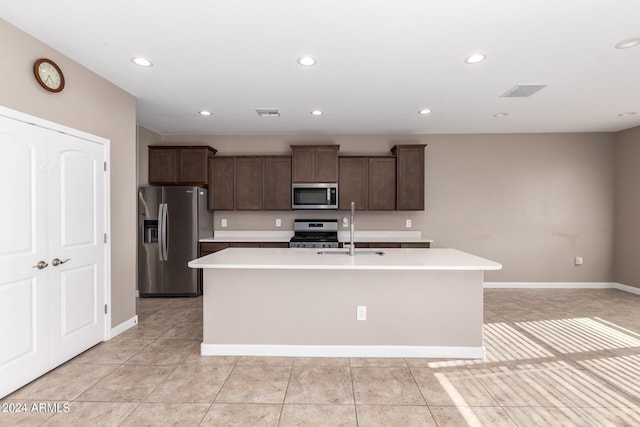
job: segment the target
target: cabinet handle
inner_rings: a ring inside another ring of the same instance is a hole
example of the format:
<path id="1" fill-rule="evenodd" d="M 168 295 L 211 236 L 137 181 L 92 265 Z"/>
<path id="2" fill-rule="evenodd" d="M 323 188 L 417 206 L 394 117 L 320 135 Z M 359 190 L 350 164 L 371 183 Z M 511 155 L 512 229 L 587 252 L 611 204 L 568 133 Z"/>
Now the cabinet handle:
<path id="1" fill-rule="evenodd" d="M 32 267 L 33 268 L 43 269 L 47 267 L 49 265 L 44 261 L 39 261 L 37 264 Z"/>
<path id="2" fill-rule="evenodd" d="M 57 258 L 54 258 L 52 261 L 52 265 L 55 266 L 57 266 L 65 263 L 69 261 L 71 259 L 61 260 Z"/>

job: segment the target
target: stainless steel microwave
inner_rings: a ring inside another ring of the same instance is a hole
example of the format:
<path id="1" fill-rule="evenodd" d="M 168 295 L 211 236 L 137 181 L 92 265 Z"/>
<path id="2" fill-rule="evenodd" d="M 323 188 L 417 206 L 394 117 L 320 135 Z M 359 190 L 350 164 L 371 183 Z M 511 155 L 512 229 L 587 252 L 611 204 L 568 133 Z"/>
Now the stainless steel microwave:
<path id="1" fill-rule="evenodd" d="M 296 183 L 292 185 L 292 209 L 338 209 L 338 187 L 336 183 Z"/>

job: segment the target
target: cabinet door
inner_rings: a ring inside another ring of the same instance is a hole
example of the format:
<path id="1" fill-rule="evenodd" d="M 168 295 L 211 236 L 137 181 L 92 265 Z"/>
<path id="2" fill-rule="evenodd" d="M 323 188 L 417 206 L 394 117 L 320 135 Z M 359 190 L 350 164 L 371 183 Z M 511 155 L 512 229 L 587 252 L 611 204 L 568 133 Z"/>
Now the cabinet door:
<path id="1" fill-rule="evenodd" d="M 315 182 L 314 167 L 315 159 L 314 148 L 293 148 L 292 165 L 292 179 L 294 183 L 308 183 Z"/>
<path id="2" fill-rule="evenodd" d="M 368 196 L 369 210 L 395 210 L 396 206 L 396 159 L 392 157 L 381 157 L 377 158 L 373 157 L 369 158 L 368 179 L 369 183 Z"/>
<path id="3" fill-rule="evenodd" d="M 338 148 L 331 146 L 326 148 L 320 147 L 315 149 L 314 168 L 314 176 L 315 182 L 326 183 L 333 183 L 337 182 L 338 176 L 338 158 L 337 154 Z"/>
<path id="4" fill-rule="evenodd" d="M 337 182 L 338 176 L 338 145 L 314 146 L 292 146 L 293 152 L 293 158 L 292 175 L 294 183 L 333 183 Z"/>
<path id="5" fill-rule="evenodd" d="M 191 184 L 198 185 L 207 183 L 207 148 L 183 148 L 178 150 L 179 158 L 178 164 L 179 166 L 179 182 L 183 184 Z"/>
<path id="6" fill-rule="evenodd" d="M 263 207 L 263 159 L 259 157 L 237 157 L 235 160 L 235 208 L 238 210 L 261 210 Z"/>
<path id="7" fill-rule="evenodd" d="M 368 158 L 364 157 L 339 157 L 339 209 L 350 209 L 350 205 L 351 201 L 355 202 L 355 208 L 359 210 L 364 210 L 368 209 Z"/>
<path id="8" fill-rule="evenodd" d="M 265 210 L 291 210 L 292 205 L 291 194 L 291 157 L 287 156 L 281 157 L 264 157 L 264 190 L 265 188 L 264 207 Z"/>
<path id="9" fill-rule="evenodd" d="M 424 145 L 409 145 L 407 146 L 396 146 L 395 151 L 397 158 L 397 210 L 424 210 L 424 181 L 425 177 L 424 164 Z"/>
<path id="10" fill-rule="evenodd" d="M 209 210 L 234 210 L 234 157 L 219 157 L 209 156 Z"/>
<path id="11" fill-rule="evenodd" d="M 165 148 L 149 147 L 149 183 L 155 185 L 174 184 L 178 182 L 178 150 L 174 148 Z"/>
<path id="12" fill-rule="evenodd" d="M 225 249 L 229 247 L 229 243 L 221 242 L 204 242 L 200 244 L 200 257 L 202 257 L 219 251 Z"/>

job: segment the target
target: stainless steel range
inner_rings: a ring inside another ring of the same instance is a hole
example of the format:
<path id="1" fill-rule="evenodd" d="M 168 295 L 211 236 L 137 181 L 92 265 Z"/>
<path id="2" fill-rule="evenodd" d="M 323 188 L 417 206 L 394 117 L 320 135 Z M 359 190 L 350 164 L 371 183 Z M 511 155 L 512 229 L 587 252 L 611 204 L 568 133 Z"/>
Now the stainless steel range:
<path id="1" fill-rule="evenodd" d="M 338 235 L 338 223 L 336 219 L 308 220 L 295 219 L 294 224 L 294 235 L 290 241 L 289 247 L 296 248 L 339 248 Z"/>

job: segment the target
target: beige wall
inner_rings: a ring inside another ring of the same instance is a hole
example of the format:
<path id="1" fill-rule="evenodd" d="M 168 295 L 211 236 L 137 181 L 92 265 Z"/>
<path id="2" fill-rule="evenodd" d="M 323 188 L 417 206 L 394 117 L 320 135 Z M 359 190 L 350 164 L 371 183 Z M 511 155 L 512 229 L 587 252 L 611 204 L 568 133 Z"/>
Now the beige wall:
<path id="1" fill-rule="evenodd" d="M 640 126 L 617 134 L 616 147 L 616 222 L 615 245 L 615 281 L 629 286 L 640 287 L 640 264 L 639 260 L 640 248 Z"/>
<path id="2" fill-rule="evenodd" d="M 435 239 L 434 246 L 457 248 L 503 263 L 503 271 L 486 273 L 485 281 L 517 282 L 613 282 L 614 196 L 614 135 L 606 133 L 583 134 L 418 135 L 414 136 L 375 135 L 331 136 L 162 136 L 162 144 L 207 144 L 217 149 L 219 155 L 246 154 L 290 154 L 289 145 L 297 143 L 340 143 L 340 154 L 389 154 L 389 149 L 396 143 L 426 143 L 426 210 L 417 212 L 357 212 L 357 228 L 363 230 L 404 230 L 405 218 L 412 218 L 414 230 L 421 230 L 423 237 Z M 294 218 L 318 216 L 319 212 L 215 212 L 215 229 L 219 228 L 220 218 L 228 218 L 228 230 L 277 230 L 274 218 L 283 218 L 282 230 L 291 229 Z M 147 163 L 146 147 L 140 146 L 140 162 Z M 575 255 L 585 258 L 582 266 L 574 266 Z M 341 218 L 344 213 L 321 213 L 325 217 Z"/>
<path id="3" fill-rule="evenodd" d="M 137 186 L 148 186 L 148 145 L 158 145 L 161 141 L 161 135 L 153 132 L 141 126 L 137 126 L 137 136 L 138 156 L 143 155 L 138 163 L 137 178 Z"/>
<path id="4" fill-rule="evenodd" d="M 0 105 L 109 139 L 111 143 L 111 198 L 112 326 L 117 325 L 135 316 L 136 259 L 135 255 L 136 217 L 136 152 L 135 147 L 136 127 L 135 98 L 122 90 L 39 41 L 0 19 L 0 50 L 2 58 L 0 93 Z M 62 93 L 54 94 L 47 92 L 36 83 L 32 70 L 34 61 L 41 57 L 47 57 L 53 60 L 62 68 L 67 85 Z"/>

